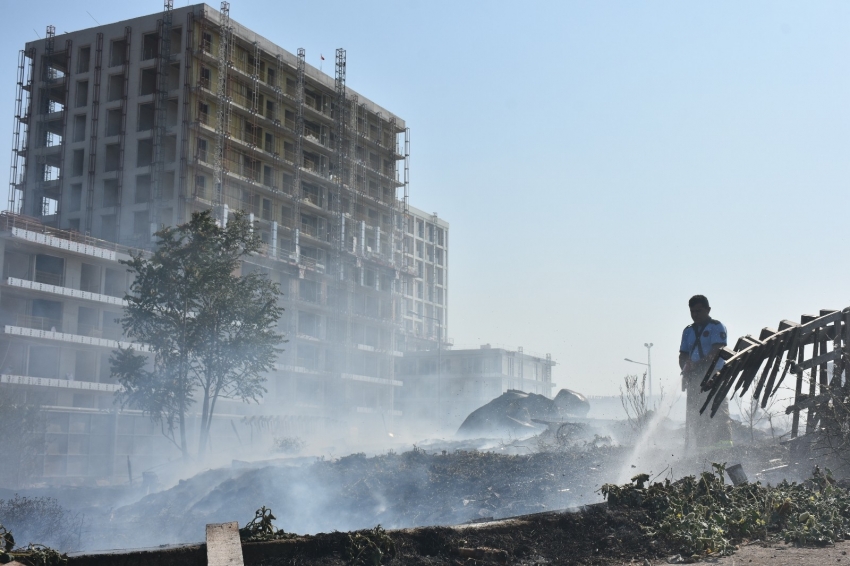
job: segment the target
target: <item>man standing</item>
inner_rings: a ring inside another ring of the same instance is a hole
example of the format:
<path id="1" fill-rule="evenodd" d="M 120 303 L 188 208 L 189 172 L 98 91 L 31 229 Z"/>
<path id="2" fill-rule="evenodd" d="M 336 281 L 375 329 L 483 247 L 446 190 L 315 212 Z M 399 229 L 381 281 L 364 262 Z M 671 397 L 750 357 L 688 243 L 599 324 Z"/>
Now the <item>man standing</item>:
<path id="1" fill-rule="evenodd" d="M 727 331 L 722 323 L 709 317 L 711 309 L 707 298 L 702 295 L 694 295 L 688 302 L 693 323 L 684 329 L 680 346 L 679 363 L 682 373 L 682 389 L 687 392 L 686 427 L 686 446 L 690 449 L 731 447 L 732 443 L 728 404 L 728 400 L 724 400 L 713 418 L 708 409 L 701 415 L 699 411 L 705 401 L 707 393 L 701 391 L 701 382 L 708 369 L 707 365 L 720 348 L 727 344 Z M 719 359 L 714 369 L 722 367 L 724 361 Z"/>

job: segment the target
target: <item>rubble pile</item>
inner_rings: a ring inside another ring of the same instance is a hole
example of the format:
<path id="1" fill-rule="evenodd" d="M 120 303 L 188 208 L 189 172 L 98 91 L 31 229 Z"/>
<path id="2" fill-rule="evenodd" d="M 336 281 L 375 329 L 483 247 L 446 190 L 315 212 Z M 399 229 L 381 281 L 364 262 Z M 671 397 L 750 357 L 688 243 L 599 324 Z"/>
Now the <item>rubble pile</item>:
<path id="1" fill-rule="evenodd" d="M 88 548 L 138 547 L 203 539 L 204 525 L 252 516 L 259 504 L 276 509 L 277 525 L 286 532 L 309 533 L 370 528 L 380 524 L 386 528 L 455 524 L 501 518 L 602 501 L 598 491 L 613 467 L 622 459 L 624 448 L 589 445 L 580 449 L 509 456 L 491 452 L 465 451 L 429 453 L 421 449 L 370 457 L 360 453 L 335 460 L 319 460 L 307 467 L 267 467 L 251 469 L 209 471 L 179 483 L 175 488 L 146 496 L 138 502 L 113 511 L 110 521 L 95 533 L 103 539 L 89 542 Z"/>

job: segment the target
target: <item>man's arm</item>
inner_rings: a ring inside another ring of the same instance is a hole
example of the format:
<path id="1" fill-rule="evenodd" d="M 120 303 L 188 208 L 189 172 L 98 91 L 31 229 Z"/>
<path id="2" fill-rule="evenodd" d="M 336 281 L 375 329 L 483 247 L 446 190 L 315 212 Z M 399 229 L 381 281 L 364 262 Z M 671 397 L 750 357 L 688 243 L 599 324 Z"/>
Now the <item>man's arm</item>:
<path id="1" fill-rule="evenodd" d="M 679 355 L 679 365 L 681 370 L 684 370 L 684 368 L 689 359 L 689 356 L 687 352 L 680 352 Z"/>

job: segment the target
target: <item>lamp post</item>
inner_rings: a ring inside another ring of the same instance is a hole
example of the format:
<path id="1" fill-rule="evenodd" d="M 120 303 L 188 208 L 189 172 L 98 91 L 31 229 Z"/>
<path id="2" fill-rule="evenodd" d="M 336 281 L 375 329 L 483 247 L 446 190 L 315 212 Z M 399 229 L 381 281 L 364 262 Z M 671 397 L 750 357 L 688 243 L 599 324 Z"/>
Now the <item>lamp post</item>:
<path id="1" fill-rule="evenodd" d="M 442 333 L 442 320 L 439 318 L 429 316 L 410 310 L 409 309 L 408 314 L 413 316 L 417 316 L 423 319 L 428 319 L 437 322 L 438 330 L 438 361 L 437 384 L 437 393 L 436 397 L 438 416 L 440 413 L 440 401 L 441 379 L 441 355 Z"/>

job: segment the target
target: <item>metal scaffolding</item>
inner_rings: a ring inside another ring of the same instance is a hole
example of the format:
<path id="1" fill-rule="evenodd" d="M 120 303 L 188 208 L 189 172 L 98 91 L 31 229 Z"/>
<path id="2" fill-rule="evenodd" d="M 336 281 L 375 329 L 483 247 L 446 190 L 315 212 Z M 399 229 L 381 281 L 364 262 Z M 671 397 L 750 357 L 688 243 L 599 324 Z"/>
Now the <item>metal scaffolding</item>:
<path id="1" fill-rule="evenodd" d="M 89 141 L 89 163 L 86 193 L 86 210 L 84 230 L 86 234 L 91 234 L 93 222 L 96 169 L 99 124 L 102 66 L 104 33 L 97 33 L 95 47 L 95 63 L 93 71 L 92 107 L 91 130 Z"/>
<path id="2" fill-rule="evenodd" d="M 224 210 L 226 161 L 228 140 L 230 133 L 229 129 L 231 110 L 231 103 L 228 93 L 228 79 L 230 63 L 232 30 L 229 11 L 230 7 L 229 2 L 222 0 L 220 14 L 220 25 L 218 59 L 217 114 L 216 137 L 216 148 L 214 158 L 214 180 L 216 203 L 222 224 L 226 224 L 227 220 Z"/>
<path id="3" fill-rule="evenodd" d="M 128 108 L 129 84 L 130 53 L 131 48 L 132 30 L 130 26 L 126 26 L 124 35 L 125 51 L 122 69 L 124 80 L 121 104 L 121 116 L 119 134 L 119 150 L 116 180 L 115 231 L 115 240 L 120 242 L 121 236 L 121 217 L 123 197 L 124 173 L 124 163 L 126 140 L 126 127 Z"/>
<path id="4" fill-rule="evenodd" d="M 152 186 L 150 220 L 151 226 L 150 233 L 151 237 L 160 228 L 163 186 L 165 182 L 165 145 L 167 129 L 167 108 L 171 51 L 171 39 L 173 24 L 173 0 L 164 0 L 164 6 L 162 18 L 158 23 L 159 47 L 158 51 L 153 144 L 153 157 L 151 166 Z"/>
<path id="5" fill-rule="evenodd" d="M 301 263 L 300 248 L 300 205 L 303 193 L 302 186 L 303 149 L 304 135 L 304 99 L 305 51 L 302 47 L 298 51 L 296 85 L 296 110 L 295 163 L 293 194 L 293 222 L 294 232 L 293 245 L 296 262 Z"/>
<path id="6" fill-rule="evenodd" d="M 25 50 L 20 50 L 18 63 L 14 112 L 13 129 L 9 183 L 9 195 L 8 212 L 19 213 L 23 202 L 22 191 L 19 187 L 26 179 L 26 151 L 32 101 L 32 71 L 35 54 L 33 49 L 28 58 Z"/>
<path id="7" fill-rule="evenodd" d="M 192 90 L 193 66 L 194 26 L 194 14 L 190 11 L 187 15 L 185 34 L 183 99 L 182 106 L 180 163 L 177 204 L 177 218 L 179 223 L 185 221 L 186 202 L 188 197 L 187 177 L 189 168 L 188 159 L 190 140 L 190 121 L 191 111 L 190 102 Z"/>

